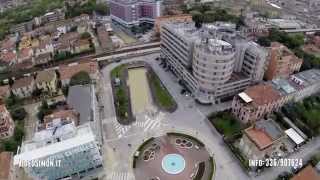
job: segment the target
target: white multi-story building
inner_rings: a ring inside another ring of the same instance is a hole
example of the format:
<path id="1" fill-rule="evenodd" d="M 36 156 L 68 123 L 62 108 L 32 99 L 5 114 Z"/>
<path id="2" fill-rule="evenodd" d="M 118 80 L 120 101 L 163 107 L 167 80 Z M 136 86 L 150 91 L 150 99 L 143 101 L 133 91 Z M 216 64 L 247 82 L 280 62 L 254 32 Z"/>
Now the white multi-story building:
<path id="1" fill-rule="evenodd" d="M 231 97 L 251 84 L 261 81 L 264 73 L 267 53 L 264 49 L 255 43 L 247 41 L 236 33 L 234 25 L 226 23 L 217 23 L 214 25 L 206 25 L 200 29 L 195 28 L 194 23 L 176 22 L 168 22 L 161 27 L 161 56 L 166 59 L 168 66 L 178 77 L 183 84 L 192 92 L 196 99 L 202 103 L 218 103 L 225 98 Z"/>
<path id="2" fill-rule="evenodd" d="M 55 120 L 55 126 L 51 126 L 44 130 L 37 132 L 32 140 L 23 144 L 14 158 L 14 166 L 24 166 L 28 162 L 35 162 L 40 163 L 48 161 L 54 163 L 48 166 L 30 166 L 24 167 L 27 174 L 34 179 L 49 180 L 53 180 L 67 178 L 78 178 L 87 177 L 103 167 L 103 162 L 100 150 L 100 146 L 96 140 L 94 133 L 92 131 L 89 123 L 81 125 L 77 127 L 73 123 L 65 124 L 61 123 L 62 121 Z"/>

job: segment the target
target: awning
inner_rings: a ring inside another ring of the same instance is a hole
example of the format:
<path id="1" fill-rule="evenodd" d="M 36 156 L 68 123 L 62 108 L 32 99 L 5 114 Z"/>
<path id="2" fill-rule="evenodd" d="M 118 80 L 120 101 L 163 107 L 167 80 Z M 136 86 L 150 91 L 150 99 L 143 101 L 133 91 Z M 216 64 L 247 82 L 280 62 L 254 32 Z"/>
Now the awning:
<path id="1" fill-rule="evenodd" d="M 292 128 L 289 129 L 284 132 L 288 135 L 288 137 L 294 141 L 296 145 L 297 144 L 298 145 L 302 143 L 303 141 L 304 143 L 304 139 Z"/>

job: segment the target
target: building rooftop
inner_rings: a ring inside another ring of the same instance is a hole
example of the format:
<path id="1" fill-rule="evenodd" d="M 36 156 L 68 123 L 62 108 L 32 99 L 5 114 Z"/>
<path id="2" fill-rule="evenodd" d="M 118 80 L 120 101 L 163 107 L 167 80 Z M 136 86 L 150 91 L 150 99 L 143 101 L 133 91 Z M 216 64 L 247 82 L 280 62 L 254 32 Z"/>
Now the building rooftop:
<path id="1" fill-rule="evenodd" d="M 280 127 L 276 124 L 276 122 L 271 119 L 267 120 L 261 120 L 256 122 L 253 126 L 248 128 L 244 131 L 247 136 L 253 141 L 260 150 L 262 150 L 268 147 L 273 144 L 273 142 L 283 136 L 283 132 Z"/>
<path id="2" fill-rule="evenodd" d="M 13 89 L 18 89 L 24 87 L 30 86 L 32 83 L 32 81 L 35 79 L 31 76 L 27 77 L 25 77 L 15 80 L 12 86 L 10 87 Z"/>
<path id="3" fill-rule="evenodd" d="M 281 97 L 279 92 L 272 87 L 274 86 L 267 84 L 262 84 L 258 85 L 252 86 L 248 88 L 243 92 L 245 93 L 252 99 L 252 103 L 259 106 L 260 105 L 264 105 L 276 101 Z"/>
<path id="4" fill-rule="evenodd" d="M 6 63 L 13 63 L 13 61 L 17 59 L 17 55 L 16 52 L 12 51 L 7 51 L 9 52 L 2 52 L 1 55 L 0 59 Z"/>
<path id="5" fill-rule="evenodd" d="M 281 29 L 299 29 L 303 27 L 304 26 L 302 22 L 297 20 L 281 19 L 268 19 L 268 22 L 272 25 L 277 27 Z"/>
<path id="6" fill-rule="evenodd" d="M 94 61 L 90 62 L 82 63 L 77 64 L 79 63 L 73 63 L 68 65 L 64 65 L 59 67 L 60 79 L 63 80 L 67 79 L 71 79 L 71 77 L 81 71 L 84 71 L 88 73 L 89 74 L 93 74 L 98 72 L 98 63 Z"/>
<path id="7" fill-rule="evenodd" d="M 10 89 L 9 85 L 2 85 L 4 86 L 0 86 L 0 97 L 4 97 L 8 94 L 9 94 Z"/>
<path id="8" fill-rule="evenodd" d="M 21 153 L 17 154 L 14 158 L 14 165 L 18 165 L 21 160 L 28 161 L 36 159 L 43 158 L 59 153 L 63 152 L 67 150 L 81 146 L 91 142 L 95 141 L 95 137 L 92 131 L 89 123 L 77 127 L 76 129 L 72 122 L 71 124 L 67 124 L 62 126 L 61 133 L 60 140 L 53 143 L 48 143 L 48 139 L 45 138 L 39 139 L 40 136 L 46 134 L 49 136 L 52 132 L 52 130 L 44 130 L 37 133 L 41 133 L 35 136 L 35 139 L 29 142 L 25 142 L 21 149 Z M 57 137 L 59 136 L 54 136 Z"/>
<path id="9" fill-rule="evenodd" d="M 0 155 L 0 180 L 7 180 L 9 179 L 10 169 L 11 162 L 12 158 L 12 153 L 10 152 L 1 152 Z"/>
<path id="10" fill-rule="evenodd" d="M 49 82 L 53 80 L 56 76 L 56 74 L 54 70 L 49 70 L 47 71 L 39 71 L 36 77 L 36 83 Z"/>
<path id="11" fill-rule="evenodd" d="M 291 85 L 288 79 L 273 79 L 271 82 L 271 83 L 275 89 L 276 89 L 283 95 L 288 95 L 292 93 L 296 92 L 296 91 L 295 87 Z"/>
<path id="12" fill-rule="evenodd" d="M 317 171 L 310 165 L 306 166 L 305 168 L 300 171 L 289 180 L 319 180 L 320 178 L 319 172 L 318 174 Z"/>
<path id="13" fill-rule="evenodd" d="M 44 119 L 44 123 L 48 129 L 48 127 L 50 127 L 54 126 L 54 124 L 61 122 L 59 121 L 64 121 L 68 123 L 74 122 L 77 127 L 78 123 L 79 125 L 78 120 L 79 113 L 72 109 L 70 111 L 70 109 L 68 110 L 59 110 L 54 112 L 50 114 L 45 116 Z"/>
<path id="14" fill-rule="evenodd" d="M 75 85 L 77 86 L 73 86 L 69 87 L 69 90 L 67 100 L 68 105 L 75 110 L 80 113 L 80 125 L 93 120 L 92 97 L 92 90 L 90 85 Z"/>
<path id="15" fill-rule="evenodd" d="M 292 75 L 291 74 L 290 80 L 291 80 L 297 84 L 297 85 L 305 87 L 312 85 L 313 85 L 320 82 L 320 70 L 318 69 L 311 69 L 309 70 L 303 71 L 299 73 Z"/>

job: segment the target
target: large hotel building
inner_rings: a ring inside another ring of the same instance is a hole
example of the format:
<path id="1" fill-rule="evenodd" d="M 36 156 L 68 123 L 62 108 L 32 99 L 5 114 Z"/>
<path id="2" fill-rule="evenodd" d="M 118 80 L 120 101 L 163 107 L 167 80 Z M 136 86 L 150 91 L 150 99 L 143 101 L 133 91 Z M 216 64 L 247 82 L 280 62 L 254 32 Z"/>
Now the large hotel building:
<path id="1" fill-rule="evenodd" d="M 138 25 L 143 22 L 145 22 L 154 23 L 155 19 L 160 16 L 161 12 L 161 1 L 157 0 L 110 0 L 110 10 L 112 20 L 113 20 L 127 27 L 132 27 L 130 26 Z"/>
<path id="2" fill-rule="evenodd" d="M 267 51 L 255 43 L 247 41 L 236 32 L 234 24 L 218 23 L 214 25 L 206 25 L 198 30 L 193 23 L 187 22 L 170 22 L 162 25 L 161 30 L 161 57 L 166 59 L 166 63 L 183 84 L 190 90 L 198 101 L 202 103 L 219 103 L 220 101 L 233 96 L 247 87 L 262 80 L 266 65 Z"/>

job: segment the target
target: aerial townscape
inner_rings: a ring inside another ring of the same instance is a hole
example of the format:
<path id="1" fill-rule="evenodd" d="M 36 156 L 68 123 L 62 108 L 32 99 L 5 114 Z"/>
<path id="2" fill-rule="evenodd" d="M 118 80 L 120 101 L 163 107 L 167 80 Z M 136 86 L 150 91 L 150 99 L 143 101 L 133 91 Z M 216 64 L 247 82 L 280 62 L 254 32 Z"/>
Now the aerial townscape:
<path id="1" fill-rule="evenodd" d="M 320 0 L 0 0 L 0 180 L 222 180 L 320 180 Z"/>

